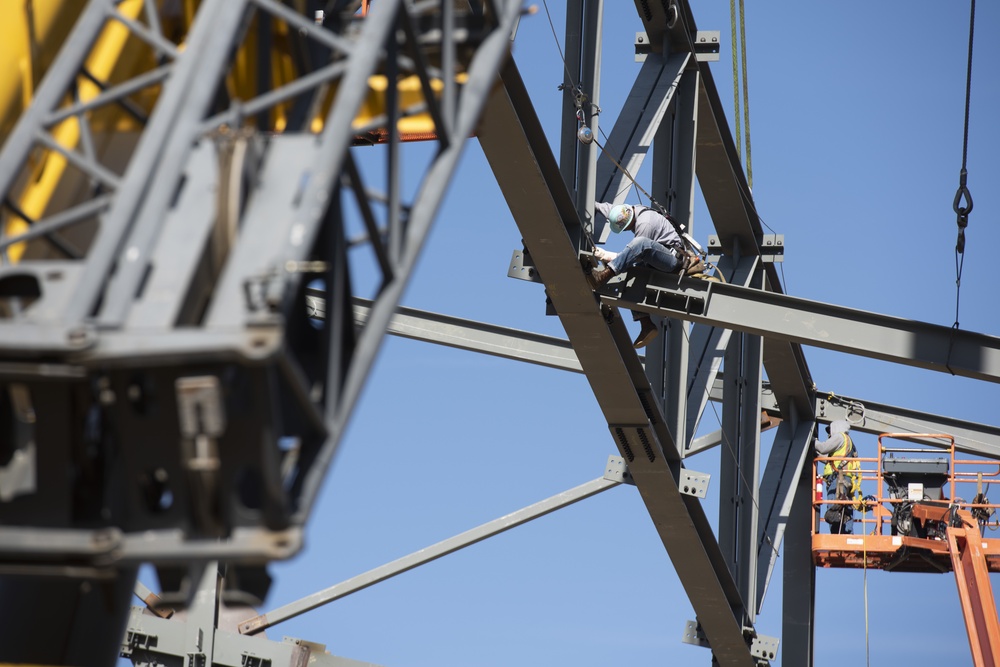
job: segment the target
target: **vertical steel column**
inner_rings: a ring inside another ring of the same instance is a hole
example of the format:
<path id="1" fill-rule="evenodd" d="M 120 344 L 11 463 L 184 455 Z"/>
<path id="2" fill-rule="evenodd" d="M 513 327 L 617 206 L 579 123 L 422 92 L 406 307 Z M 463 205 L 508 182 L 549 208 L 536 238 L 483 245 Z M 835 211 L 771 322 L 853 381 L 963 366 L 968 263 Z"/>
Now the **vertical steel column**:
<path id="1" fill-rule="evenodd" d="M 580 126 L 577 116 L 578 111 L 583 111 L 584 123 L 590 127 L 594 137 L 599 136 L 598 117 L 592 112 L 599 99 L 600 89 L 601 41 L 603 0 L 588 0 L 578 3 L 568 3 L 566 24 L 566 67 L 569 80 L 565 82 L 560 157 L 560 170 L 568 187 L 575 195 L 575 204 L 583 220 L 590 222 L 587 231 L 592 234 L 593 204 L 595 200 L 598 147 L 595 142 L 588 145 L 580 143 L 576 134 Z M 582 102 L 582 109 L 576 106 Z"/>
<path id="2" fill-rule="evenodd" d="M 684 71 L 669 107 L 654 136 L 651 193 L 677 220 L 692 230 L 695 178 L 697 119 L 699 72 L 695 67 Z M 663 414 L 680 456 L 686 448 L 687 385 L 689 348 L 688 324 L 681 320 L 668 319 L 663 322 L 663 335 L 647 349 L 646 364 L 647 375 L 660 403 Z"/>
<path id="3" fill-rule="evenodd" d="M 723 386 L 723 439 L 720 457 L 720 494 L 719 543 L 743 599 L 747 617 L 743 622 L 752 624 L 755 618 L 757 550 L 759 477 L 760 398 L 763 358 L 762 339 L 758 336 L 734 333 L 727 348 Z M 752 286 L 761 287 L 763 273 L 758 271 L 754 277 Z"/>
<path id="4" fill-rule="evenodd" d="M 585 121 L 590 128 L 595 138 L 599 137 L 598 117 L 594 112 L 600 98 L 600 86 L 603 13 L 603 0 L 588 0 L 584 5 L 584 16 L 583 51 L 580 62 L 581 74 L 580 84 L 588 98 L 583 108 Z M 592 219 L 592 207 L 595 200 L 596 182 L 596 166 L 599 149 L 595 142 L 583 148 L 579 159 L 580 173 L 576 195 L 577 210 L 590 212 Z"/>
<path id="5" fill-rule="evenodd" d="M 813 459 L 810 454 L 797 482 L 785 536 L 783 551 L 782 652 L 782 664 L 786 667 L 813 667 L 815 605 L 815 568 L 812 561 L 811 525 L 813 520 L 812 496 L 813 492 L 812 479 Z"/>
<path id="6" fill-rule="evenodd" d="M 578 125 L 576 118 L 576 86 L 579 82 L 580 74 L 579 66 L 582 47 L 585 2 L 567 2 L 566 13 L 564 68 L 562 112 L 562 122 L 560 140 L 560 170 L 567 188 L 571 193 L 577 190 L 578 165 L 578 157 L 581 147 L 576 135 Z"/>

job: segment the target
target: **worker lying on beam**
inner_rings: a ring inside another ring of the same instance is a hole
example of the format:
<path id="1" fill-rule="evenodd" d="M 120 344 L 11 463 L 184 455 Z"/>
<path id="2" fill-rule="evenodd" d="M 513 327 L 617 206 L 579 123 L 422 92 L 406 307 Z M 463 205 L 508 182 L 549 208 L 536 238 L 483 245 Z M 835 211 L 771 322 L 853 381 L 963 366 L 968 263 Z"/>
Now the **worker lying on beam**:
<path id="1" fill-rule="evenodd" d="M 606 217 L 613 233 L 631 231 L 635 236 L 620 253 L 615 253 L 596 248 L 593 254 L 602 264 L 590 271 L 590 279 L 596 289 L 608 282 L 613 276 L 631 267 L 644 266 L 663 272 L 690 275 L 704 274 L 706 266 L 699 256 L 685 248 L 684 241 L 670 218 L 649 207 L 628 205 L 615 205 L 596 201 L 594 209 Z M 636 349 L 646 346 L 658 333 L 658 329 L 648 314 L 632 311 L 633 320 L 641 322 L 641 329 L 633 344 Z"/>

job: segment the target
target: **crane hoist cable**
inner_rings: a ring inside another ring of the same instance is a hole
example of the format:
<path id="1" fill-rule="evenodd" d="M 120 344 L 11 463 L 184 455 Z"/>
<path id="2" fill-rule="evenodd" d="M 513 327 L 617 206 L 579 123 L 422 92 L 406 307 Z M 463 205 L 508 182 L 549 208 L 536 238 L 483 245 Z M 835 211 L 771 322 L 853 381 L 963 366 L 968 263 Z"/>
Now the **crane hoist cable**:
<path id="1" fill-rule="evenodd" d="M 971 0 L 966 80 L 962 158 L 959 183 L 953 202 L 953 209 L 957 217 L 958 234 L 955 250 L 956 272 L 956 296 L 955 321 L 952 327 L 946 364 L 946 368 L 954 375 L 954 371 L 949 367 L 955 333 L 959 328 L 959 316 L 961 276 L 964 267 L 965 231 L 968 224 L 968 217 L 973 209 L 973 199 L 967 185 L 967 165 L 972 72 L 975 16 L 975 0 Z"/>

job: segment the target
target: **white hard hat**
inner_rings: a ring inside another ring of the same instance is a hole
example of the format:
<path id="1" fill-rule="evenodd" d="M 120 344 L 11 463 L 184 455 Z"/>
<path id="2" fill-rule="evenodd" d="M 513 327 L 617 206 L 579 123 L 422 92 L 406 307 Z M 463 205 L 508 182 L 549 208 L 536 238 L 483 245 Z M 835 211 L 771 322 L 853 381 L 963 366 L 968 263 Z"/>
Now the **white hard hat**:
<path id="1" fill-rule="evenodd" d="M 633 217 L 633 210 L 631 206 L 627 205 L 616 205 L 609 211 L 608 219 L 611 229 L 615 233 L 619 233 L 627 229 L 631 224 Z"/>

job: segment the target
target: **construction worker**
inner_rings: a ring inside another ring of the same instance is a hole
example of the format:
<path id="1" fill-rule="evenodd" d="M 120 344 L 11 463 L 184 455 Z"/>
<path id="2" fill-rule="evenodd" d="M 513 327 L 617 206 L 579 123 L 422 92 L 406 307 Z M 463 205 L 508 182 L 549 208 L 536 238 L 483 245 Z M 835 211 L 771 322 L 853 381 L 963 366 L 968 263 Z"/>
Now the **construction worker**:
<path id="1" fill-rule="evenodd" d="M 634 266 L 647 266 L 653 269 L 669 273 L 684 273 L 690 275 L 704 271 L 705 265 L 697 255 L 685 251 L 683 242 L 672 223 L 667 217 L 648 207 L 628 205 L 614 205 L 602 202 L 595 202 L 595 210 L 606 217 L 613 232 L 631 231 L 635 236 L 620 253 L 612 253 L 596 247 L 594 255 L 603 264 L 591 271 L 591 279 L 595 289 L 605 284 L 613 276 Z M 641 329 L 633 344 L 636 349 L 646 346 L 657 334 L 658 330 L 648 314 L 633 312 L 633 319 L 641 323 Z"/>
<path id="2" fill-rule="evenodd" d="M 828 498 L 838 500 L 859 500 L 861 492 L 861 480 L 860 463 L 857 459 L 858 454 L 852 439 L 849 435 L 850 425 L 846 420 L 835 420 L 826 426 L 827 439 L 822 441 L 817 438 L 815 442 L 815 451 L 819 456 L 843 457 L 842 460 L 826 461 L 822 474 L 824 479 Z M 854 516 L 852 504 L 830 505 L 825 515 L 826 522 L 830 525 L 831 533 L 852 533 Z"/>

